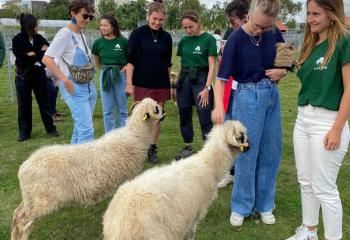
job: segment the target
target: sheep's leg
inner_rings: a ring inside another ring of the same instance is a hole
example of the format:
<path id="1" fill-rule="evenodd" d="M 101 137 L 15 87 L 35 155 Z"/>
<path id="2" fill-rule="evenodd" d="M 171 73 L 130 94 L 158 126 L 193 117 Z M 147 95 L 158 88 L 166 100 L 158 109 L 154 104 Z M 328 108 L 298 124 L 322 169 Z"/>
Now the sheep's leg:
<path id="1" fill-rule="evenodd" d="M 195 236 L 196 229 L 197 225 L 197 220 L 195 220 L 191 225 L 191 226 L 187 234 L 188 240 L 194 240 Z"/>
<path id="2" fill-rule="evenodd" d="M 27 213 L 26 213 L 23 200 L 15 210 L 13 215 L 12 228 L 11 236 L 11 240 L 27 240 L 34 226 L 33 223 L 34 221 L 29 219 Z"/>

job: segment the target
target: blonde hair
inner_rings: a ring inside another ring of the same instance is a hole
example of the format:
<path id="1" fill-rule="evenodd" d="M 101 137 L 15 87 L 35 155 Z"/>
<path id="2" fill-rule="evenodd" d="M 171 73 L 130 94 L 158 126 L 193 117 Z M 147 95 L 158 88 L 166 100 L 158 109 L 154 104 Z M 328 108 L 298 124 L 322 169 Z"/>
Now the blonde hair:
<path id="1" fill-rule="evenodd" d="M 327 51 L 324 57 L 324 60 L 321 66 L 322 69 L 328 62 L 331 58 L 336 46 L 338 39 L 345 35 L 347 32 L 345 25 L 345 17 L 343 0 L 308 0 L 307 5 L 312 1 L 314 1 L 317 5 L 325 10 L 331 20 L 331 24 L 329 28 L 327 37 L 329 46 Z M 298 66 L 301 66 L 307 59 L 311 53 L 319 39 L 318 33 L 312 33 L 309 24 L 308 24 L 305 32 L 304 41 L 301 52 L 299 60 Z"/>
<path id="2" fill-rule="evenodd" d="M 148 4 L 148 15 L 150 15 L 154 12 L 160 12 L 164 14 L 165 16 L 166 14 L 166 9 L 164 5 L 162 0 L 154 0 L 154 1 Z"/>
<path id="3" fill-rule="evenodd" d="M 253 0 L 250 6 L 250 12 L 253 12 L 257 10 L 261 11 L 261 13 L 269 17 L 276 18 L 277 18 L 278 15 L 280 10 L 280 1 L 278 0 Z"/>

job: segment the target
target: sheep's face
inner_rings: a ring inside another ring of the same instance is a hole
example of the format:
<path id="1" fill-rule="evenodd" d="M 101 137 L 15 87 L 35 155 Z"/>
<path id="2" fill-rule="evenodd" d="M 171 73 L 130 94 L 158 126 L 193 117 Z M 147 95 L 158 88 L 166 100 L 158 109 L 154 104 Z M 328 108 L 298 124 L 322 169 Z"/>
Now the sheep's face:
<path id="1" fill-rule="evenodd" d="M 154 120 L 162 121 L 165 117 L 166 114 L 165 113 L 163 110 L 163 109 L 157 102 L 150 98 L 146 98 L 139 102 L 135 102 L 132 108 L 136 107 L 135 108 L 135 111 L 144 111 L 143 120 L 151 119 Z"/>
<path id="2" fill-rule="evenodd" d="M 243 125 L 243 124 L 238 121 L 228 121 L 224 123 L 224 126 L 228 144 L 232 150 L 239 150 L 242 152 L 246 152 L 249 148 L 249 142 L 247 137 L 247 133 L 246 129 Z"/>

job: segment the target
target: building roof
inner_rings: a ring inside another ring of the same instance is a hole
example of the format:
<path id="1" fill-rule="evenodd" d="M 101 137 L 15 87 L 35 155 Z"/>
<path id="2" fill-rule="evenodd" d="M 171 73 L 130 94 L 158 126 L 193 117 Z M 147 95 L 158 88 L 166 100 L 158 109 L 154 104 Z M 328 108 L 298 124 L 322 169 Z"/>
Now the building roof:
<path id="1" fill-rule="evenodd" d="M 279 19 L 277 20 L 276 20 L 275 24 L 279 29 L 281 32 L 286 32 L 288 31 L 288 27 Z"/>

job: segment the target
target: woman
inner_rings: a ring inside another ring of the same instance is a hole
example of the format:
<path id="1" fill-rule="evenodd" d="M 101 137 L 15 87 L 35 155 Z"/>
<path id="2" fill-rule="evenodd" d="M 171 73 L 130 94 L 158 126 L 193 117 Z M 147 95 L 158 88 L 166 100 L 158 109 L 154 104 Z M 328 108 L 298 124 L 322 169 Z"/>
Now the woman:
<path id="1" fill-rule="evenodd" d="M 298 113 L 294 130 L 293 139 L 296 165 L 301 192 L 302 212 L 302 226 L 298 228 L 294 236 L 287 239 L 289 240 L 318 239 L 317 232 L 320 206 L 322 210 L 325 240 L 337 240 L 342 239 L 342 206 L 336 182 L 339 170 L 349 145 L 349 128 L 347 120 L 350 115 L 350 39 L 344 24 L 344 6 L 342 0 L 307 0 L 307 26 L 304 39 L 304 43 L 300 55 L 298 76 L 301 82 L 301 87 L 298 97 Z"/>
<path id="2" fill-rule="evenodd" d="M 92 48 L 92 53 L 94 54 L 96 65 L 100 69 L 100 84 L 105 132 L 107 132 L 115 128 L 115 107 L 117 108 L 118 118 L 117 127 L 122 127 L 125 125 L 127 118 L 127 99 L 125 91 L 126 81 L 125 77 L 126 65 L 126 61 L 127 39 L 122 36 L 119 27 L 118 23 L 115 17 L 111 15 L 104 15 L 100 21 L 100 29 L 102 37 L 95 41 Z"/>
<path id="3" fill-rule="evenodd" d="M 145 98 L 149 97 L 155 100 L 163 107 L 166 101 L 170 99 L 170 81 L 169 77 L 171 65 L 172 49 L 172 40 L 170 34 L 162 28 L 166 14 L 165 6 L 159 0 L 148 4 L 148 13 L 147 18 L 148 24 L 135 29 L 130 36 L 128 43 L 127 70 L 127 78 L 126 93 L 129 95 L 134 94 L 134 101 L 140 101 Z M 156 145 L 160 130 L 160 124 L 159 122 L 154 125 L 152 136 L 151 145 L 148 152 L 148 160 L 152 163 L 157 163 L 159 160 L 157 154 L 157 149 Z"/>
<path id="4" fill-rule="evenodd" d="M 214 77 L 216 56 L 217 56 L 216 40 L 212 35 L 202 30 L 198 13 L 191 10 L 184 13 L 181 20 L 182 25 L 187 35 L 180 40 L 178 48 L 177 55 L 181 57 L 181 67 L 177 89 L 177 101 L 179 110 L 180 122 L 180 128 L 184 144 L 182 151 L 174 158 L 177 160 L 188 157 L 192 154 L 192 143 L 194 134 L 193 130 L 192 115 L 192 106 L 195 104 L 201 128 L 202 137 L 204 141 L 213 126 L 211 119 L 211 108 L 213 95 L 211 87 Z"/>
<path id="5" fill-rule="evenodd" d="M 24 141 L 30 138 L 32 129 L 32 91 L 34 92 L 40 111 L 41 118 L 47 132 L 49 134 L 54 137 L 59 136 L 50 113 L 48 102 L 48 95 L 46 82 L 45 67 L 41 60 L 49 45 L 46 39 L 37 33 L 38 29 L 38 20 L 31 14 L 22 14 L 18 17 L 21 27 L 21 32 L 14 37 L 12 41 L 12 49 L 16 59 L 16 77 L 15 81 L 18 103 L 18 119 L 19 133 L 18 142 Z"/>
<path id="6" fill-rule="evenodd" d="M 52 43 L 46 52 L 43 58 L 43 62 L 56 78 L 59 79 L 59 86 L 61 93 L 71 112 L 74 123 L 74 127 L 71 139 L 72 144 L 82 143 L 93 140 L 94 136 L 94 131 L 92 118 L 97 96 L 95 86 L 92 80 L 87 83 L 80 83 L 76 82 L 69 71 L 67 63 L 77 67 L 91 63 L 90 51 L 87 47 L 85 37 L 81 31 L 93 18 L 94 9 L 91 1 L 85 0 L 74 0 L 70 2 L 68 9 L 71 19 L 69 23 L 57 33 Z M 55 64 L 55 59 L 58 63 L 58 65 Z"/>
<path id="7" fill-rule="evenodd" d="M 212 114 L 213 120 L 218 123 L 223 123 L 225 114 L 223 103 L 223 94 L 225 82 L 232 76 L 239 83 L 234 93 L 234 99 L 232 103 L 232 118 L 241 121 L 247 128 L 250 141 L 250 150 L 238 157 L 235 163 L 235 179 L 231 202 L 231 214 L 230 221 L 233 226 L 241 226 L 245 217 L 251 215 L 254 209 L 261 213 L 262 221 L 266 224 L 275 224 L 275 218 L 273 214 L 276 179 L 281 157 L 281 123 L 279 93 L 276 84 L 287 72 L 283 69 L 275 69 L 273 65 L 276 52 L 275 44 L 283 39 L 277 39 L 272 28 L 279 11 L 279 0 L 255 0 L 250 7 L 248 22 L 233 32 L 227 41 L 215 86 L 215 108 Z"/>

